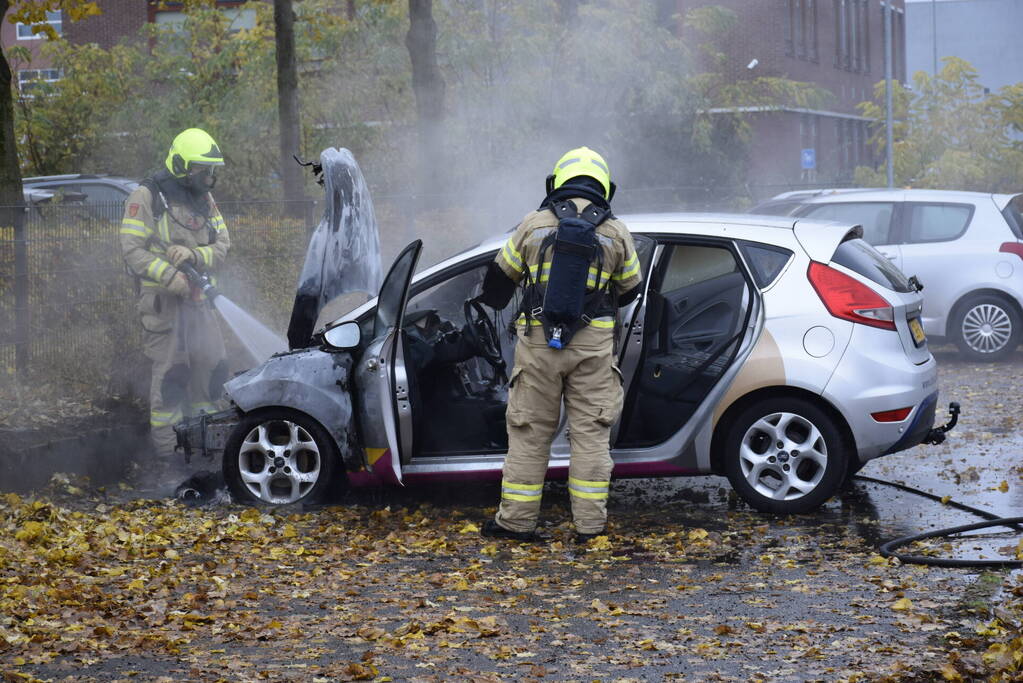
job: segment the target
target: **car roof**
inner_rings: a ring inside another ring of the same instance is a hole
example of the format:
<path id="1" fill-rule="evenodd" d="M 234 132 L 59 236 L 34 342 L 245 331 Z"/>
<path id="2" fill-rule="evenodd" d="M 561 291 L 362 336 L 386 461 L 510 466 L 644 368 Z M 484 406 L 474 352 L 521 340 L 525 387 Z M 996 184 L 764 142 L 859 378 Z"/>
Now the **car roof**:
<path id="1" fill-rule="evenodd" d="M 887 188 L 815 188 L 809 189 L 796 190 L 780 193 L 761 203 L 766 203 L 766 201 L 783 200 L 798 200 L 825 195 L 863 192 L 867 192 L 886 189 Z"/>
<path id="2" fill-rule="evenodd" d="M 667 234 L 690 234 L 747 239 L 769 243 L 776 241 L 780 235 L 793 235 L 812 258 L 828 262 L 838 243 L 857 227 L 852 224 L 827 220 L 807 219 L 751 214 L 666 212 L 661 213 L 627 214 L 619 217 L 633 233 Z M 416 279 L 445 269 L 459 262 L 500 248 L 509 239 L 506 234 L 491 238 L 452 256 L 416 274 Z M 730 228 L 736 229 L 745 235 L 725 234 Z M 777 231 L 774 237 L 767 231 Z"/>
<path id="3" fill-rule="evenodd" d="M 635 233 L 662 234 L 692 234 L 712 236 L 719 232 L 721 237 L 745 239 L 738 235 L 725 235 L 729 228 L 738 228 L 754 241 L 772 242 L 784 235 L 793 236 L 811 259 L 829 263 L 837 246 L 852 233 L 856 238 L 862 235 L 862 227 L 836 221 L 801 219 L 750 214 L 669 212 L 624 215 L 619 218 Z M 493 237 L 453 255 L 415 274 L 412 281 L 420 281 L 466 261 L 500 249 L 508 239 L 507 233 Z M 368 301 L 337 318 L 334 322 L 356 319 L 375 304 L 377 297 L 371 297 Z M 774 234 L 764 233 L 765 229 Z"/>
<path id="4" fill-rule="evenodd" d="M 853 197 L 858 201 L 881 201 L 895 199 L 901 199 L 907 201 L 940 201 L 944 202 L 955 201 L 975 203 L 982 200 L 993 200 L 1002 208 L 1015 194 L 996 194 L 972 191 L 911 188 L 836 188 L 810 191 L 802 191 L 783 193 L 772 198 L 768 201 L 785 200 L 797 200 L 804 204 L 822 204 L 846 201 Z"/>
<path id="5" fill-rule="evenodd" d="M 107 174 L 64 174 L 62 175 L 40 176 L 24 178 L 22 184 L 39 184 L 57 182 L 69 182 L 85 180 L 95 180 L 106 181 L 116 184 L 122 184 L 129 183 L 134 185 L 138 184 L 136 180 L 126 177 L 114 176 Z"/>

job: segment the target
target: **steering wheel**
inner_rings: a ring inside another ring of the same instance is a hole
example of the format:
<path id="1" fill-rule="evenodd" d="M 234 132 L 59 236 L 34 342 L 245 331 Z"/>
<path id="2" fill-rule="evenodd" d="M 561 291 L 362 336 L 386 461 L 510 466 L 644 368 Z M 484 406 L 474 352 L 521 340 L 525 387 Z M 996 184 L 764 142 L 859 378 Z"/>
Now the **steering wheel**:
<path id="1" fill-rule="evenodd" d="M 506 365 L 501 350 L 501 341 L 495 325 L 479 301 L 475 299 L 467 299 L 464 303 L 464 311 L 466 322 L 466 331 L 472 345 L 478 352 L 479 356 L 489 364 L 500 376 L 504 376 Z"/>

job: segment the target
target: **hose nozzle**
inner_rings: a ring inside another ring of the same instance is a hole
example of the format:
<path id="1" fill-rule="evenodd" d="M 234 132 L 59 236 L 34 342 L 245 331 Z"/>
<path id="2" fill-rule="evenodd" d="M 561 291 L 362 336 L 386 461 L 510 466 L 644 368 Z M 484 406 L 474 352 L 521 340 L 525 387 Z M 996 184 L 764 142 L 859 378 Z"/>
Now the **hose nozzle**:
<path id="1" fill-rule="evenodd" d="M 199 290 L 203 294 L 212 302 L 216 297 L 220 296 L 219 290 L 213 285 L 208 275 L 198 271 L 187 262 L 181 264 L 178 269 L 184 274 L 192 286 Z"/>

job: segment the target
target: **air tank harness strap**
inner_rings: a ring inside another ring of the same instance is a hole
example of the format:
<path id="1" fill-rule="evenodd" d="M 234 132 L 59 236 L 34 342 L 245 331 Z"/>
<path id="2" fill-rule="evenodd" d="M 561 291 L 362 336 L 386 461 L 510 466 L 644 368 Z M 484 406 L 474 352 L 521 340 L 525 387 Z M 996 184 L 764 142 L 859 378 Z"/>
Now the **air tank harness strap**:
<path id="1" fill-rule="evenodd" d="M 604 253 L 594 230 L 611 215 L 610 208 L 599 208 L 592 204 L 587 205 L 580 214 L 571 200 L 550 202 L 549 207 L 559 222 L 558 229 L 545 237 L 538 251 L 535 279 L 530 266 L 526 268 L 527 278 L 522 310 L 526 326 L 525 335 L 530 334 L 534 319 L 538 319 L 552 348 L 562 348 L 577 331 L 608 311 L 613 315 L 614 309 L 605 304 L 610 287 L 610 278 L 603 282 Z M 577 292 L 583 299 L 565 310 L 566 301 L 561 300 L 549 316 L 544 313 L 551 285 L 559 285 L 583 288 Z M 574 260 L 577 265 L 568 267 L 579 272 L 583 280 L 578 281 L 570 275 L 570 284 L 563 282 L 565 273 L 559 273 L 557 262 Z M 592 273 L 594 290 L 585 294 L 586 283 Z M 579 230 L 584 224 L 589 228 L 589 242 Z M 574 308 L 576 313 L 569 312 Z"/>

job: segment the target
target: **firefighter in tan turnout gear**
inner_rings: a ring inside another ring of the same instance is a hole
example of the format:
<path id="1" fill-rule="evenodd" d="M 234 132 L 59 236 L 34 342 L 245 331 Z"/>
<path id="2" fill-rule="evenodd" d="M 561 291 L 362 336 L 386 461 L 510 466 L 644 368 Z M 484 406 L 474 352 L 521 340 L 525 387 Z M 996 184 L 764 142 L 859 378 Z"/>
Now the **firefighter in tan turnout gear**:
<path id="1" fill-rule="evenodd" d="M 185 416 L 213 410 L 227 376 L 224 344 L 215 312 L 197 287 L 193 286 L 182 270 L 212 274 L 223 264 L 230 246 L 230 235 L 210 193 L 215 183 L 214 169 L 225 164 L 220 149 L 208 133 L 194 128 L 185 130 L 174 139 L 165 161 L 166 168 L 146 180 L 127 198 L 119 235 L 124 259 L 141 286 L 138 307 L 142 325 L 145 355 L 153 362 L 150 396 L 150 418 L 152 445 L 156 461 L 143 469 L 145 482 L 154 485 L 167 485 L 176 468 L 174 425 Z"/>
<path id="2" fill-rule="evenodd" d="M 568 485 L 577 540 L 582 543 L 606 531 L 606 507 L 613 464 L 609 452 L 610 431 L 621 410 L 624 390 L 614 355 L 615 315 L 618 307 L 631 302 L 639 292 L 640 266 L 634 243 L 626 226 L 611 214 L 609 202 L 615 190 L 605 160 L 597 153 L 585 147 L 569 151 L 558 162 L 547 182 L 548 194 L 539 208 L 525 217 L 486 272 L 481 302 L 503 309 L 519 284 L 523 286 L 523 304 L 516 323 L 518 338 L 506 412 L 509 447 L 503 470 L 500 506 L 495 518 L 484 523 L 482 535 L 533 541 L 550 453 L 564 400 L 569 426 L 571 452 Z"/>

